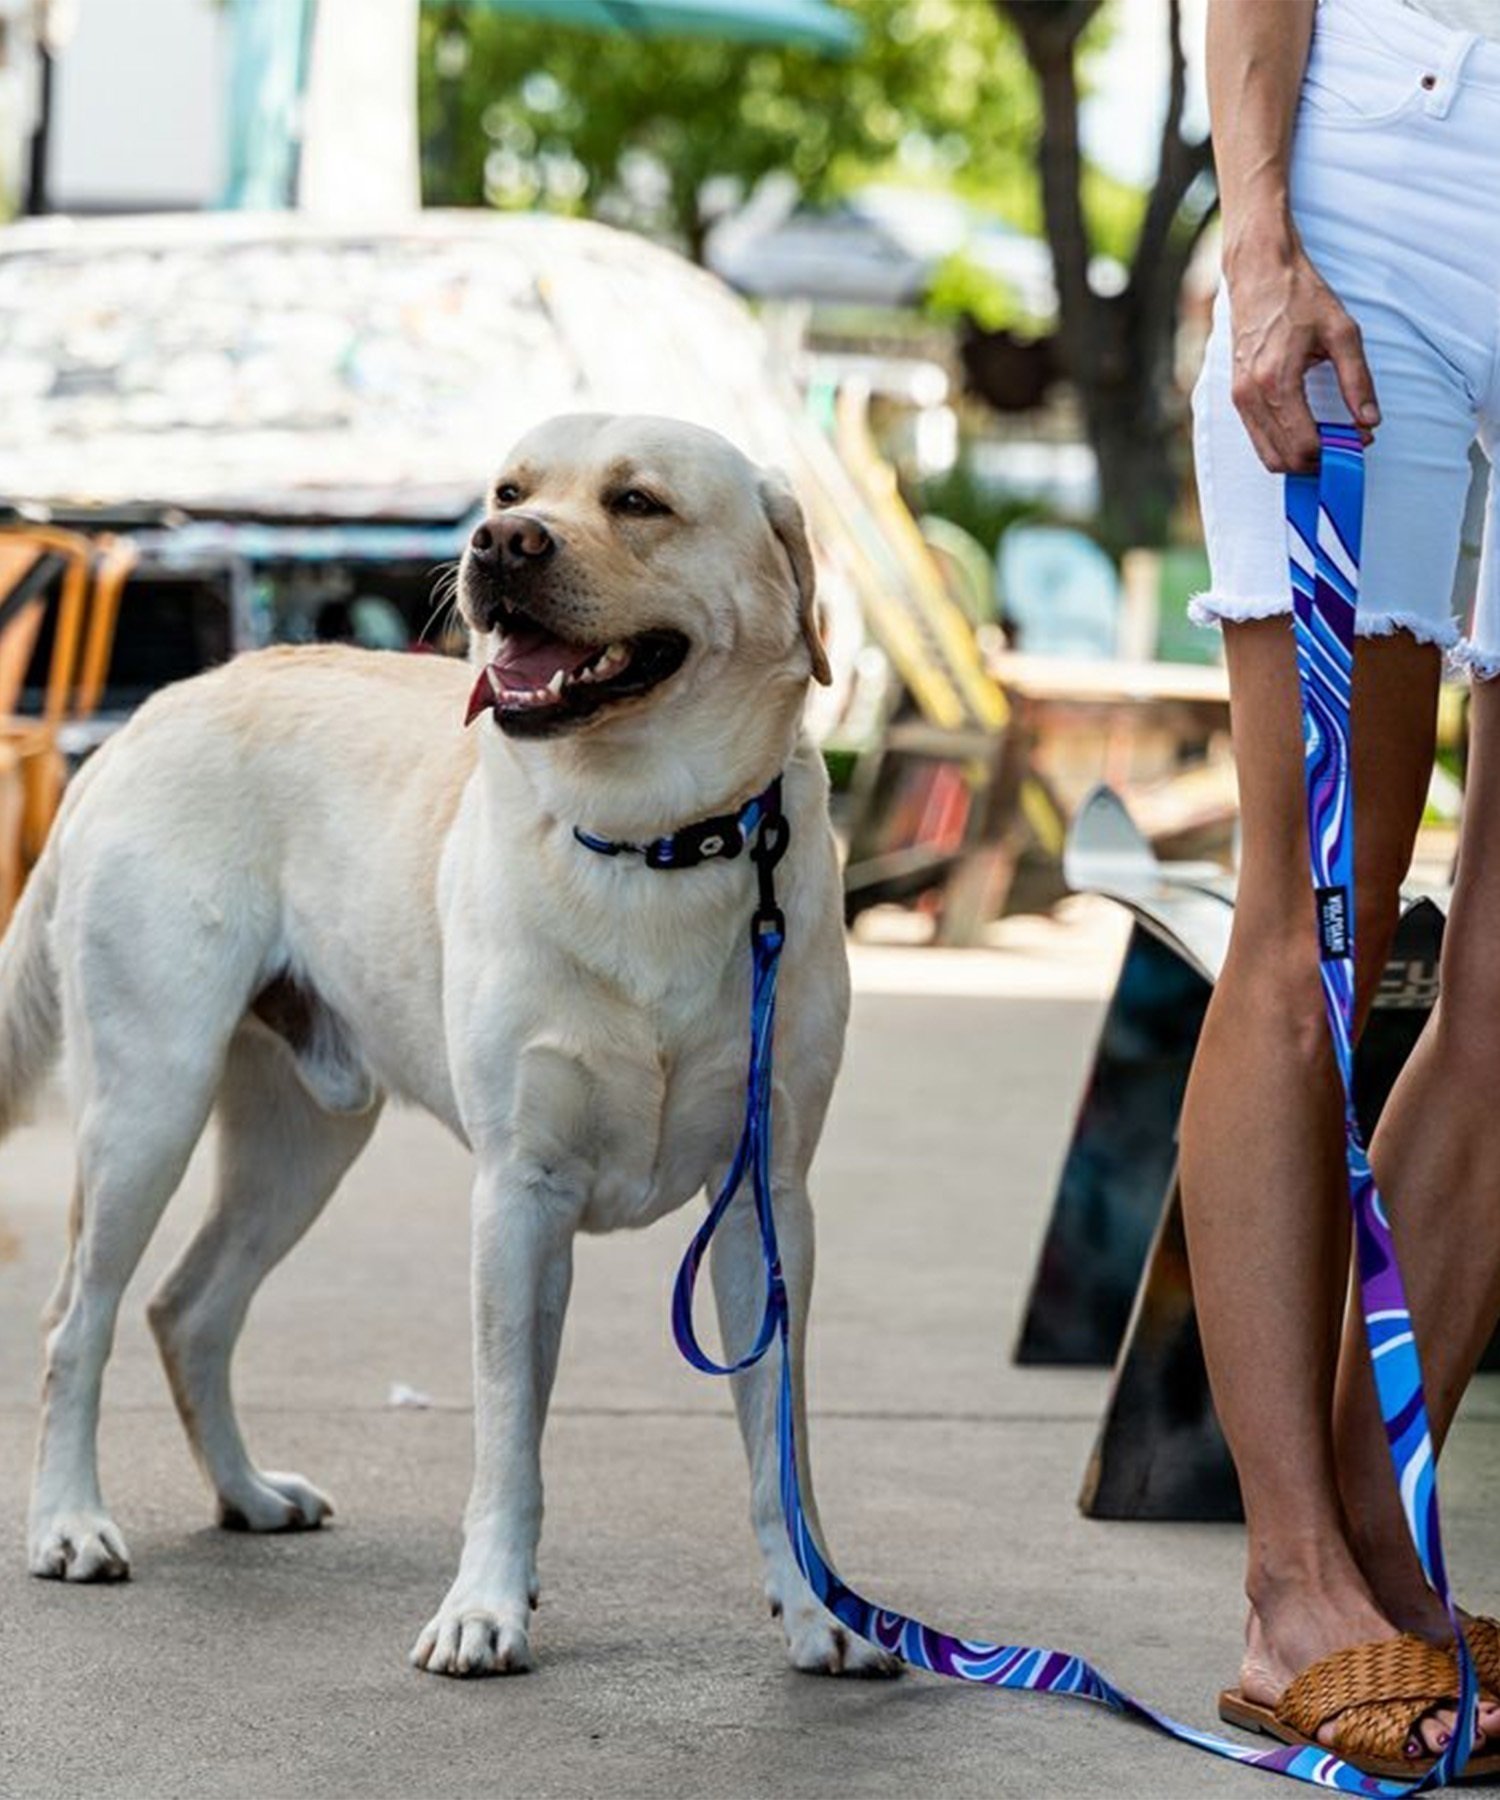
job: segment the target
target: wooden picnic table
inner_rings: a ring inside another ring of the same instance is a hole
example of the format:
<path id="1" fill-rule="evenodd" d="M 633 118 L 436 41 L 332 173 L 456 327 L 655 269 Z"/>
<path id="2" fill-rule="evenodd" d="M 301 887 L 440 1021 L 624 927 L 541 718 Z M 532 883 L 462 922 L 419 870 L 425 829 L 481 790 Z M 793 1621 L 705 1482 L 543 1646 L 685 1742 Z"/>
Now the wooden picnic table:
<path id="1" fill-rule="evenodd" d="M 1237 806 L 1237 789 L 1228 752 L 1229 696 L 1227 672 L 1220 666 L 1123 659 L 1031 654 L 1001 649 L 988 654 L 987 667 L 1012 704 L 1015 731 L 1024 739 L 1026 760 L 1040 770 L 1069 809 L 1096 783 L 1131 793 L 1141 825 L 1152 842 L 1198 853 L 1205 848 L 1226 849 Z"/>
<path id="2" fill-rule="evenodd" d="M 993 651 L 986 660 L 990 672 L 1014 698 L 1036 706 L 1127 707 L 1182 705 L 1204 709 L 1222 720 L 1227 719 L 1229 700 L 1228 673 L 1222 666 L 1039 655 L 1013 650 Z"/>

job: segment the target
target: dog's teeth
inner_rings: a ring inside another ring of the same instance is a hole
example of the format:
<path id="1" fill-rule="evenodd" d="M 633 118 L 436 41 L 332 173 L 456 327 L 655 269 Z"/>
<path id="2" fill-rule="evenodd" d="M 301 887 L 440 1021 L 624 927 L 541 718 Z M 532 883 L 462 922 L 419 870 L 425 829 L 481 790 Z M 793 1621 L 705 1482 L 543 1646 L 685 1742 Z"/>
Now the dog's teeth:
<path id="1" fill-rule="evenodd" d="M 628 662 L 630 653 L 627 645 L 620 643 L 612 643 L 594 661 L 589 669 L 587 678 L 594 681 L 604 680 L 616 673 Z"/>
<path id="2" fill-rule="evenodd" d="M 560 697 L 567 678 L 565 671 L 559 667 L 547 685 L 547 692 L 554 697 Z"/>

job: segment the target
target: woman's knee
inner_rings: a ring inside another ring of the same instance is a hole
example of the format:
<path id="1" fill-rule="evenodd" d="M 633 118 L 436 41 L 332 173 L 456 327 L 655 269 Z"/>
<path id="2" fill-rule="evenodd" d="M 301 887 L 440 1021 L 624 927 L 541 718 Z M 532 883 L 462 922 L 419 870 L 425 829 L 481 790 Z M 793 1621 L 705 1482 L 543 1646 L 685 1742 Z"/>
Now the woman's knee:
<path id="1" fill-rule="evenodd" d="M 1297 1065 L 1315 1071 L 1330 1067 L 1330 1039 L 1313 896 L 1309 885 L 1271 905 L 1246 904 L 1237 909 L 1228 955 L 1220 979 L 1221 1005 L 1228 1003 L 1258 1039 L 1275 1038 Z M 1361 896 L 1356 911 L 1356 1019 L 1362 1020 L 1380 985 L 1399 911 L 1399 897 L 1395 890 L 1388 896 Z"/>
<path id="2" fill-rule="evenodd" d="M 1259 1046 L 1275 1040 L 1279 1054 L 1306 1068 L 1321 1068 L 1328 1062 L 1329 1044 L 1317 945 L 1309 894 L 1305 906 L 1284 909 L 1279 915 L 1263 916 L 1249 910 L 1237 910 L 1228 950 L 1214 999 L 1219 1022 L 1234 1039 Z"/>

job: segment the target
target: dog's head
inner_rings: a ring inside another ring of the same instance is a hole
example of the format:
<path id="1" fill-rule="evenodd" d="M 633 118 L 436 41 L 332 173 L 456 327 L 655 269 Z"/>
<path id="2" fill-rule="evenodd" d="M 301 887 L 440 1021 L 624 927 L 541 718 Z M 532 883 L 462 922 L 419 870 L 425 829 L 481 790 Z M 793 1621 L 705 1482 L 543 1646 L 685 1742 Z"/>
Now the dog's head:
<path id="1" fill-rule="evenodd" d="M 636 416 L 575 415 L 555 418 L 527 435 L 509 456 L 490 491 L 488 516 L 475 529 L 462 557 L 458 597 L 486 663 L 469 714 L 491 711 L 506 735 L 536 737 L 606 729 L 611 721 L 669 702 L 710 706 L 728 701 L 722 683 L 794 685 L 830 679 L 815 612 L 813 561 L 800 508 L 783 477 L 757 468 L 718 434 L 676 421 Z"/>

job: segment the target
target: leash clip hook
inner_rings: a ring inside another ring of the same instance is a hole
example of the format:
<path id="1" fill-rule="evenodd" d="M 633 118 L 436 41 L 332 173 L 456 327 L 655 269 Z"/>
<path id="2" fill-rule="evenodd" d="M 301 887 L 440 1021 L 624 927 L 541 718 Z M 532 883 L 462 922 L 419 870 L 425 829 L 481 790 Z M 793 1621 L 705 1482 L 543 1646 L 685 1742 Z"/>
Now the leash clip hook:
<path id="1" fill-rule="evenodd" d="M 780 808 L 780 779 L 773 785 L 770 805 L 759 823 L 750 852 L 758 877 L 758 904 L 752 919 L 752 940 L 758 946 L 772 939 L 781 940 L 785 935 L 785 918 L 777 902 L 774 873 L 788 846 L 790 833 L 787 820 Z"/>

